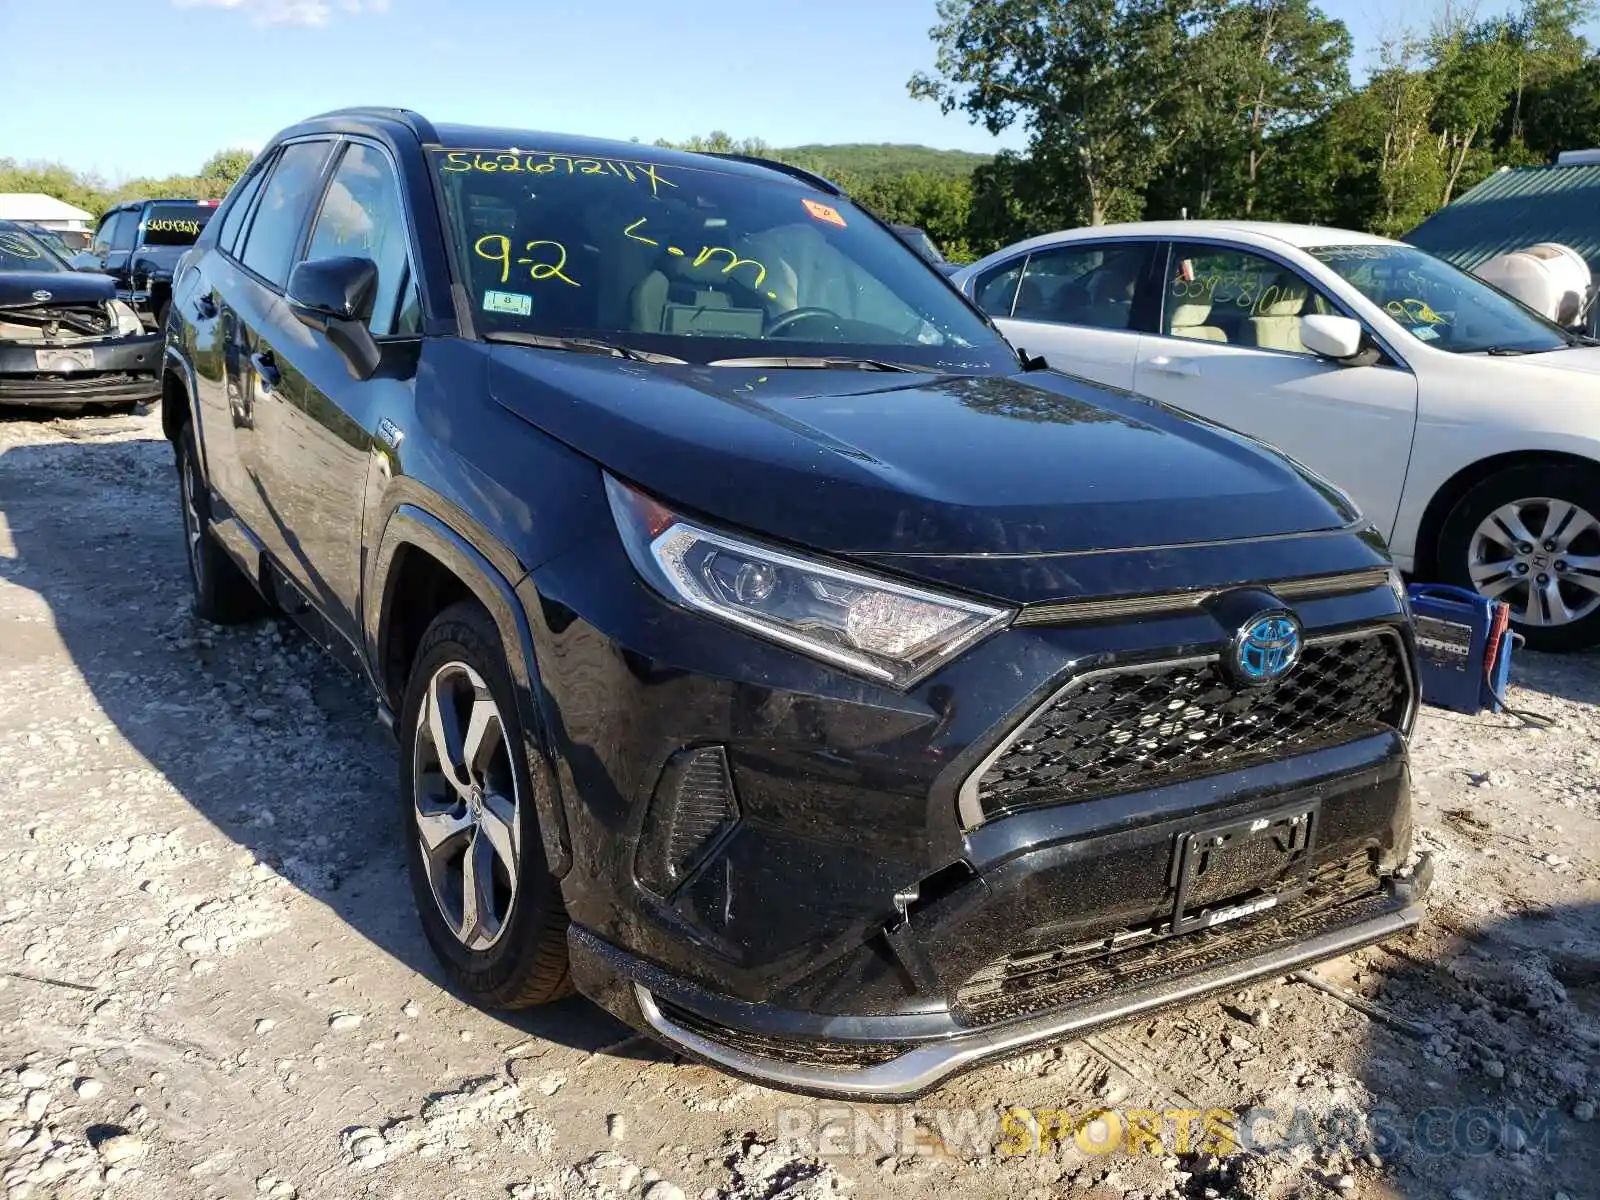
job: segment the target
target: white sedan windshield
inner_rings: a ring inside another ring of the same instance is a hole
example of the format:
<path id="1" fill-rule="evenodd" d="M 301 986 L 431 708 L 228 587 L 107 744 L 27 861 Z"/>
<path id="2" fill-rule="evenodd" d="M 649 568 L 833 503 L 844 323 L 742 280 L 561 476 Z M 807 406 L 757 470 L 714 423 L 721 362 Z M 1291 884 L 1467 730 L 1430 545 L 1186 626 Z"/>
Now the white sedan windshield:
<path id="1" fill-rule="evenodd" d="M 1423 251 L 1408 246 L 1377 244 L 1310 248 L 1309 253 L 1344 278 L 1419 340 L 1435 348 L 1454 353 L 1536 353 L 1566 348 L 1573 340 L 1555 326 L 1508 296 L 1471 275 Z"/>

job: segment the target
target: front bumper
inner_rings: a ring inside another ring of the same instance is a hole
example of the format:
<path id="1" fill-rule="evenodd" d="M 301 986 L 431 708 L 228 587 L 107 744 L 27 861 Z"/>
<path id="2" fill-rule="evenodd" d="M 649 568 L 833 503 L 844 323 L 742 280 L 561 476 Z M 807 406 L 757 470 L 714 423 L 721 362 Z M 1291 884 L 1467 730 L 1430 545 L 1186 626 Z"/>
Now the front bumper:
<path id="1" fill-rule="evenodd" d="M 893 1056 L 857 1066 L 842 1043 L 834 1042 L 836 1063 L 797 1061 L 782 1056 L 784 1048 L 804 1057 L 803 1043 L 789 1035 L 749 1037 L 752 1031 L 717 1031 L 701 1018 L 681 1023 L 663 1009 L 645 971 L 617 1001 L 635 1027 L 646 1028 L 671 1045 L 725 1071 L 769 1086 L 820 1096 L 869 1101 L 907 1101 L 923 1095 L 959 1073 L 1048 1044 L 1217 993 L 1233 991 L 1259 980 L 1344 954 L 1410 930 L 1422 922 L 1423 905 L 1387 897 L 1359 917 L 1300 940 L 1289 941 L 1258 954 L 1153 981 L 1071 1007 L 996 1026 L 951 1032 L 943 1036 L 919 1039 L 894 1036 L 894 1029 L 885 1029 L 883 1042 L 858 1042 L 859 1051 L 873 1060 L 883 1046 L 893 1047 Z M 616 954 L 579 929 L 568 940 L 581 977 L 592 987 L 597 974 L 623 970 Z M 795 1014 L 768 1012 L 769 1024 L 795 1023 Z M 673 987 L 663 980 L 661 996 Z"/>
<path id="2" fill-rule="evenodd" d="M 36 406 L 78 406 L 86 404 L 132 403 L 155 399 L 161 394 L 160 375 L 164 337 L 152 333 L 74 344 L 73 349 L 92 349 L 93 366 L 69 371 L 39 371 L 36 351 L 44 347 L 36 344 L 0 343 L 0 403 Z"/>
<path id="3" fill-rule="evenodd" d="M 579 989 L 625 1021 L 716 1067 L 768 1085 L 820 1095 L 883 1100 L 908 1100 L 975 1066 L 1156 1010 L 1239 987 L 1403 933 L 1419 923 L 1432 869 L 1426 857 L 1403 877 L 1395 872 L 1411 844 L 1404 755 L 1376 744 L 1324 753 L 1324 766 L 1343 770 L 1306 787 L 1276 790 L 1258 773 L 1258 794 L 1220 808 L 1159 819 L 1161 810 L 1183 811 L 1183 786 L 1121 801 L 1147 818 L 1131 828 L 1093 830 L 1093 814 L 1064 810 L 1014 815 L 986 827 L 974 841 L 974 874 L 935 904 L 912 913 L 869 952 L 820 966 L 800 994 L 818 1001 L 810 1010 L 744 1000 L 619 948 L 578 925 L 568 932 L 574 975 Z M 1275 894 L 1272 908 L 1193 932 L 1172 934 L 1176 851 L 1186 833 L 1287 810 L 1315 811 L 1323 834 L 1304 885 Z M 921 974 L 914 1000 L 885 1012 L 882 975 L 911 979 Z"/>
<path id="4" fill-rule="evenodd" d="M 868 683 L 662 602 L 641 585 L 615 537 L 597 536 L 537 568 L 517 586 L 534 640 L 538 713 L 554 773 L 540 829 L 558 847 L 577 987 L 618 1016 L 720 1066 L 770 1083 L 830 1094 L 907 1098 L 986 1058 L 1353 948 L 1415 924 L 1418 887 L 1398 875 L 1410 855 L 1411 818 L 1405 738 L 1415 703 L 1412 640 L 1379 547 L 1352 535 L 1296 540 L 1266 567 L 1293 565 L 1290 580 L 1357 572 L 1358 586 L 1291 592 L 1310 646 L 1280 716 L 1295 732 L 1285 741 L 1274 722 L 1208 672 L 1237 626 L 1204 607 L 1017 622 L 902 694 Z M 1203 909 L 1184 905 L 1181 864 L 1202 832 L 1298 817 L 1317 832 L 1292 871 L 1248 869 L 1241 889 L 1208 890 Z M 1315 646 L 1380 638 L 1405 702 L 1375 724 L 1321 738 L 1319 719 L 1376 678 L 1355 654 L 1349 676 L 1311 659 Z M 1146 550 L 1073 560 L 1084 595 L 1116 594 L 1159 567 L 1165 552 Z M 1225 553 L 1187 573 L 1194 587 L 1246 588 Z M 1054 728 L 1022 745 L 1011 735 L 1048 708 Z M 1220 911 L 1219 928 L 1171 935 L 1171 925 Z M 1254 729 L 1272 734 L 1257 755 L 1236 753 Z M 1265 885 L 1275 907 L 1233 912 L 1236 896 L 1261 901 Z M 1053 772 L 1063 762 L 1078 778 L 1066 792 Z M 680 839 L 699 846 L 671 872 Z M 1166 747 L 1143 757 L 1146 737 Z"/>

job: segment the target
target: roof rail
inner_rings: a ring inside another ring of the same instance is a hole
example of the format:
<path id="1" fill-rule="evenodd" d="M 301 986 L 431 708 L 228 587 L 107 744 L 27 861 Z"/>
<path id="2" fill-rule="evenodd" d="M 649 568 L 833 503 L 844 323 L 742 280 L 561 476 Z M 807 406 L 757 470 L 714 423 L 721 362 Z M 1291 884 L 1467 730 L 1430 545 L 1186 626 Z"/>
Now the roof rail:
<path id="1" fill-rule="evenodd" d="M 760 166 L 775 170 L 807 183 L 829 194 L 841 197 L 845 195 L 844 189 L 826 177 L 801 167 L 761 156 L 737 153 L 702 151 L 706 156 Z"/>
<path id="2" fill-rule="evenodd" d="M 423 143 L 435 143 L 439 139 L 431 122 L 415 111 L 396 107 L 374 106 L 350 106 L 318 114 L 308 119 L 313 120 L 340 118 L 373 118 L 394 121 L 405 125 L 412 130 Z"/>

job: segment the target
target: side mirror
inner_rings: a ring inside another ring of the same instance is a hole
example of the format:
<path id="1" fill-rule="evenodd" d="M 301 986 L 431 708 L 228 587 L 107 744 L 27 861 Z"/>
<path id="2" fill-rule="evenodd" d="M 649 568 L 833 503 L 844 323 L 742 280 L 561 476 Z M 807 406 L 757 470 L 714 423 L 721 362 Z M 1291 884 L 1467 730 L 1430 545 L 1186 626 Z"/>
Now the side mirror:
<path id="1" fill-rule="evenodd" d="M 75 271 L 98 271 L 102 268 L 99 259 L 89 251 L 81 251 L 70 257 L 68 265 Z"/>
<path id="2" fill-rule="evenodd" d="M 1361 354 L 1363 347 L 1363 329 L 1359 322 L 1351 318 L 1332 315 L 1312 314 L 1302 317 L 1300 333 L 1302 344 L 1310 351 L 1322 357 L 1355 365 L 1352 361 Z"/>
<path id="3" fill-rule="evenodd" d="M 299 263 L 289 276 L 287 298 L 290 311 L 302 324 L 324 334 L 347 363 L 353 377 L 362 381 L 374 375 L 381 361 L 381 350 L 368 329 L 378 285 L 378 268 L 370 259 L 354 257 L 332 257 Z"/>

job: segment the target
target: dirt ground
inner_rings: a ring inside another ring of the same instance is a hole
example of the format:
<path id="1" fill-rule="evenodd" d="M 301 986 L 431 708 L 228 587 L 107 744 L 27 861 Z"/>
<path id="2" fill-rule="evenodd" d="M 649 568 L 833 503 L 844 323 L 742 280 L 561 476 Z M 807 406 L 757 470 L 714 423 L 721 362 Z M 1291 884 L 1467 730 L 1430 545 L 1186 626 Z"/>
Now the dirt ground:
<path id="1" fill-rule="evenodd" d="M 976 1072 L 911 1106 L 851 1108 L 783 1096 L 674 1059 L 580 1000 L 509 1016 L 477 1012 L 441 985 L 416 924 L 402 860 L 395 752 L 361 689 L 287 624 L 215 630 L 190 618 L 171 456 L 154 415 L 51 419 L 0 413 L 0 1006 L 0 1185 L 8 1196 L 532 1198 L 1115 1197 L 1415 1196 L 1475 1200 L 1600 1196 L 1600 758 L 1600 656 L 1518 657 L 1514 702 L 1555 719 L 1551 730 L 1426 710 L 1414 744 L 1420 844 L 1439 860 L 1427 927 L 1419 934 L 1288 978 Z M 1160 1140 L 1127 1136 L 1143 1117 L 1152 1113 Z"/>

